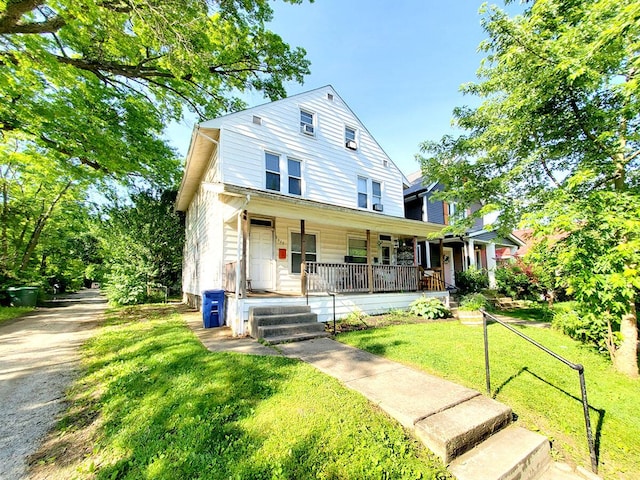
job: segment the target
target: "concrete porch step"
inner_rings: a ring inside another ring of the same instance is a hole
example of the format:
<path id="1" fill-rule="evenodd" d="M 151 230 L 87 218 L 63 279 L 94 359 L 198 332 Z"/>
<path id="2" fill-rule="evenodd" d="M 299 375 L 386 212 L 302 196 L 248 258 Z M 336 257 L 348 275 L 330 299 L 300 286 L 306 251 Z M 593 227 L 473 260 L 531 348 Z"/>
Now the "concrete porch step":
<path id="1" fill-rule="evenodd" d="M 510 407 L 484 396 L 477 396 L 443 411 L 430 416 L 420 421 L 415 424 L 415 432 L 419 439 L 446 464 L 471 449 L 496 432 L 508 425 L 512 418 L 512 411 Z"/>
<path id="2" fill-rule="evenodd" d="M 551 465 L 548 470 L 535 480 L 603 480 L 599 476 L 581 467 L 574 471 L 572 467 L 564 463 L 555 462 Z"/>
<path id="3" fill-rule="evenodd" d="M 257 315 L 253 312 L 253 319 L 256 324 L 260 326 L 288 324 L 311 323 L 317 323 L 317 314 L 310 312 L 295 312 L 293 313 L 285 313 L 270 315 Z"/>
<path id="4" fill-rule="evenodd" d="M 286 343 L 293 342 L 298 342 L 307 340 L 311 340 L 319 338 L 326 338 L 331 336 L 328 332 L 316 332 L 314 333 L 300 333 L 288 335 L 274 336 L 266 337 L 262 340 L 267 344 L 273 345 Z"/>
<path id="5" fill-rule="evenodd" d="M 513 425 L 498 432 L 473 449 L 454 460 L 449 466 L 449 471 L 459 480 L 538 480 L 542 473 L 547 471 L 551 465 L 550 448 L 548 439 L 541 435 Z"/>
<path id="6" fill-rule="evenodd" d="M 307 334 L 320 333 L 325 332 L 325 326 L 323 323 L 315 322 L 307 322 L 303 323 L 288 324 L 272 325 L 263 325 L 258 327 L 258 338 L 263 338 L 268 340 L 269 338 L 278 336 L 302 334 L 307 333 Z"/>

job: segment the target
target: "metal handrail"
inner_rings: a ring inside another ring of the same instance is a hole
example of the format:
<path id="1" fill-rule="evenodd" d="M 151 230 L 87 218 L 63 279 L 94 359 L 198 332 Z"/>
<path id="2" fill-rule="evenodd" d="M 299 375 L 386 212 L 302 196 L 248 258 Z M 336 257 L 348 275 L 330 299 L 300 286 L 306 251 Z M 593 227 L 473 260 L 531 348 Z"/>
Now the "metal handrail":
<path id="1" fill-rule="evenodd" d="M 590 454 L 592 472 L 597 474 L 598 470 L 598 464 L 592 432 L 587 397 L 586 385 L 584 375 L 584 369 L 583 365 L 573 363 L 542 345 L 516 329 L 482 309 L 481 310 L 483 317 L 483 326 L 484 342 L 485 364 L 486 382 L 487 394 L 491 397 L 491 390 L 489 360 L 488 343 L 487 318 L 498 323 L 556 359 L 578 372 L 580 384 L 583 409 L 588 443 Z"/>
<path id="2" fill-rule="evenodd" d="M 333 334 L 335 338 L 336 332 L 336 302 L 335 298 L 336 296 L 336 292 L 332 292 L 325 288 L 325 292 L 332 297 L 333 311 Z M 309 304 L 309 275 L 310 273 L 305 264 L 305 276 L 306 286 L 305 291 L 306 301 L 307 307 Z"/>

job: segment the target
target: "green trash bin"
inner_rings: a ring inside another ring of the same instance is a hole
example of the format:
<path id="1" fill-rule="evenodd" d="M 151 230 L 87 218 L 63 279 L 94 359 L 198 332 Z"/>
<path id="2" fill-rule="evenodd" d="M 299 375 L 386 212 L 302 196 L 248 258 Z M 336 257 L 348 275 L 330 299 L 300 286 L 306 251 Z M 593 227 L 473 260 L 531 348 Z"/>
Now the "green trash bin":
<path id="1" fill-rule="evenodd" d="M 13 306 L 17 306 L 36 307 L 37 302 L 39 287 L 11 287 L 7 289 L 7 291 L 11 299 L 11 303 Z"/>

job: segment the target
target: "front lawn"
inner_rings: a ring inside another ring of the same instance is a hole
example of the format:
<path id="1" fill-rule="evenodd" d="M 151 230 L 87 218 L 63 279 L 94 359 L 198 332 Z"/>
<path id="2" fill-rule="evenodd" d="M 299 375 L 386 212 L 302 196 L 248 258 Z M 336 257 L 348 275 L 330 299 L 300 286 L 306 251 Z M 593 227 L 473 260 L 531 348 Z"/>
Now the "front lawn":
<path id="1" fill-rule="evenodd" d="M 556 457 L 590 468 L 590 463 L 577 373 L 497 324 L 489 325 L 489 333 L 492 394 L 496 399 L 512 407 L 520 423 L 532 430 L 539 431 L 551 439 Z M 610 362 L 590 349 L 554 330 L 529 327 L 518 327 L 531 337 L 571 361 L 584 364 L 592 427 L 598 448 L 600 473 L 606 478 L 635 479 L 640 471 L 640 386 L 640 381 L 629 379 L 613 371 Z M 340 334 L 337 340 L 409 365 L 486 393 L 482 327 L 469 327 L 452 321 L 401 325 Z"/>
<path id="2" fill-rule="evenodd" d="M 260 357 L 229 353 L 211 353 L 204 348 L 170 305 L 150 308 L 134 307 L 117 310 L 108 326 L 83 348 L 83 373 L 72 390 L 70 408 L 43 448 L 32 460 L 32 473 L 36 478 L 157 479 L 402 479 L 450 479 L 443 465 L 394 421 L 358 394 L 345 388 L 336 380 L 301 362 L 280 357 Z"/>

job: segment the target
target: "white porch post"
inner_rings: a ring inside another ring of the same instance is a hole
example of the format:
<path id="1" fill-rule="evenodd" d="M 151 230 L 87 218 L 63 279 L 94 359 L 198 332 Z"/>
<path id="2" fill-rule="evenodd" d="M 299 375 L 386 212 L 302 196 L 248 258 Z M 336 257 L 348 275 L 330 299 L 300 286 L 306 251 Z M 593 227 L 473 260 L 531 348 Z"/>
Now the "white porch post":
<path id="1" fill-rule="evenodd" d="M 469 240 L 468 238 L 467 253 L 467 270 L 470 266 L 475 265 L 475 255 L 474 244 L 474 240 L 470 238 Z"/>
<path id="2" fill-rule="evenodd" d="M 431 264 L 430 247 L 430 243 L 429 241 L 425 241 L 425 254 L 426 266 L 429 270 L 431 268 Z"/>
<path id="3" fill-rule="evenodd" d="M 495 289 L 496 287 L 495 271 L 496 267 L 496 260 L 495 243 L 491 242 L 486 245 L 486 254 L 487 268 L 489 280 L 489 288 Z"/>

